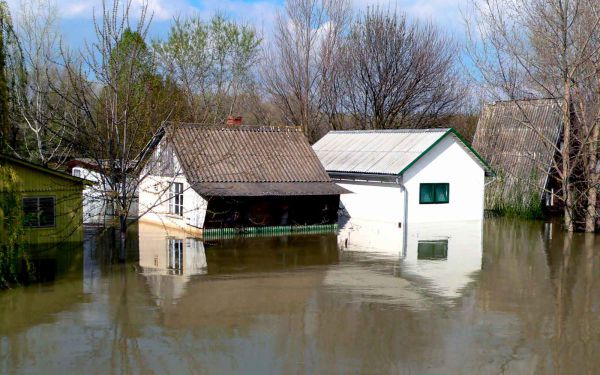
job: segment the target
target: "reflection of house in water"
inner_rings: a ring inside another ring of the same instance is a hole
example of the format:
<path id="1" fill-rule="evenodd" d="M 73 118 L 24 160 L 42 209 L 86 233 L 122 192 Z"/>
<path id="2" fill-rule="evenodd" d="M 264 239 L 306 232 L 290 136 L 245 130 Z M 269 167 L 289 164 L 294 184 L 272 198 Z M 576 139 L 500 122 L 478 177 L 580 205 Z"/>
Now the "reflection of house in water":
<path id="1" fill-rule="evenodd" d="M 175 299 L 179 298 L 184 291 L 185 287 L 191 276 L 206 273 L 206 259 L 203 242 L 194 237 L 190 237 L 187 232 L 174 230 L 166 230 L 158 226 L 141 222 L 139 226 L 139 265 L 148 282 L 153 294 L 158 297 L 168 295 Z"/>
<path id="2" fill-rule="evenodd" d="M 212 242 L 205 244 L 196 238 L 186 237 L 184 232 L 168 231 L 152 225 L 140 223 L 140 256 L 139 265 L 150 289 L 158 304 L 163 306 L 175 303 L 180 304 L 190 295 L 188 303 L 204 303 L 209 299 L 217 311 L 223 304 L 240 307 L 234 310 L 238 312 L 257 308 L 243 305 L 252 303 L 252 298 L 244 297 L 249 286 L 254 285 L 258 288 L 266 286 L 272 276 L 257 276 L 263 273 L 297 270 L 308 267 L 338 263 L 339 256 L 335 234 L 246 238 L 242 237 Z M 312 273 L 305 278 L 295 276 L 289 281 L 292 288 L 298 280 L 304 286 L 304 279 L 314 280 Z M 225 280 L 221 276 L 242 273 L 251 276 Z M 286 290 L 290 298 L 282 298 L 280 302 L 295 298 L 292 290 Z M 273 301 L 278 297 L 268 294 L 263 302 Z M 189 290 L 202 290 L 202 294 L 197 294 Z M 321 280 L 324 271 L 319 273 L 318 279 Z M 285 283 L 287 278 L 282 276 L 281 283 Z M 202 301 L 197 299 L 198 295 L 203 295 Z"/>
<path id="3" fill-rule="evenodd" d="M 339 242 L 347 254 L 358 259 L 388 258 L 393 268 L 388 267 L 390 273 L 392 268 L 397 276 L 408 281 L 415 287 L 428 294 L 449 298 L 460 296 L 462 290 L 471 283 L 473 274 L 481 270 L 482 252 L 482 221 L 412 225 L 408 228 L 405 242 L 402 230 L 383 223 L 361 222 L 353 221 L 353 225 L 345 227 L 340 233 Z M 357 275 L 357 279 L 366 284 L 377 275 Z M 365 272 L 364 268 L 356 272 Z M 357 286 L 363 288 L 367 285 Z"/>

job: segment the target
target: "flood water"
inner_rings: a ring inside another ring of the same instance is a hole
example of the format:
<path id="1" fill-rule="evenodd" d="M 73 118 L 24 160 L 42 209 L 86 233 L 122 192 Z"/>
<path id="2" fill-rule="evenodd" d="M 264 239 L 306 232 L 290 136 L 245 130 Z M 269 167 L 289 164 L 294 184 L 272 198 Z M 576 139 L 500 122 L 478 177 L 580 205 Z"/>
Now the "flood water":
<path id="1" fill-rule="evenodd" d="M 227 239 L 207 242 L 142 224 L 128 248 L 129 261 L 123 265 L 111 263 L 106 238 L 89 231 L 83 249 L 58 250 L 36 258 L 44 283 L 0 292 L 0 373 L 82 373 L 317 374 L 596 374 L 600 366 L 600 237 L 587 235 L 564 236 L 557 224 L 491 219 L 478 223 L 409 229 L 405 239 L 402 230 L 370 224 L 358 225 L 335 234 Z"/>

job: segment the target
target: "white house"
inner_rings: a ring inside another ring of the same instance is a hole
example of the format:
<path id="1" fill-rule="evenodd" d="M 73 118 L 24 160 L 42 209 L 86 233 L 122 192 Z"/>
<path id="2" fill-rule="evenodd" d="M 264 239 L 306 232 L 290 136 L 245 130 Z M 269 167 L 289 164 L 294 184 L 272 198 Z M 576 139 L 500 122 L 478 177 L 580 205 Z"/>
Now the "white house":
<path id="1" fill-rule="evenodd" d="M 485 175 L 493 173 L 488 165 L 454 129 L 401 129 L 374 131 L 331 131 L 312 147 L 332 179 L 346 189 L 354 193 L 342 195 L 341 205 L 351 219 L 386 222 L 399 226 L 416 223 L 481 220 L 483 216 Z"/>

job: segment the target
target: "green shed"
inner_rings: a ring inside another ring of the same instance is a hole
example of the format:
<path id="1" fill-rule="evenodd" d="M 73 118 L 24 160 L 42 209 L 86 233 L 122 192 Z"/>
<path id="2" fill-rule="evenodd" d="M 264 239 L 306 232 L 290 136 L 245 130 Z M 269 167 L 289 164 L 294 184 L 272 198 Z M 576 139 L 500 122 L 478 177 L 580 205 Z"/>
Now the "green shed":
<path id="1" fill-rule="evenodd" d="M 83 217 L 82 208 L 83 200 L 82 191 L 88 181 L 80 178 L 17 158 L 0 154 L 0 165 L 7 166 L 13 169 L 20 182 L 20 191 L 22 198 L 22 205 L 24 212 L 24 241 L 31 245 L 39 244 L 72 242 L 83 242 Z"/>

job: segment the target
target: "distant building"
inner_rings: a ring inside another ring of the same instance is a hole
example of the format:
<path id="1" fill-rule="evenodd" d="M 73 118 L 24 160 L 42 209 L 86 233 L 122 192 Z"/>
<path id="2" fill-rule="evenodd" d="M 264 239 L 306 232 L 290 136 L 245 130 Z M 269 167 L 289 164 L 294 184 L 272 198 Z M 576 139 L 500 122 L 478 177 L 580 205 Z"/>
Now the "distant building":
<path id="1" fill-rule="evenodd" d="M 485 104 L 479 120 L 473 143 L 473 147 L 487 160 L 497 173 L 497 178 L 486 187 L 486 209 L 494 209 L 500 207 L 525 207 L 541 202 L 542 206 L 550 210 L 559 204 L 560 188 L 553 165 L 559 156 L 557 151 L 560 147 L 562 128 L 562 119 L 561 101 L 554 99 L 503 101 Z"/>
<path id="2" fill-rule="evenodd" d="M 345 211 L 350 218 L 371 221 L 389 222 L 401 226 L 414 223 L 478 220 L 483 219 L 484 175 L 493 173 L 486 162 L 452 129 L 436 129 L 422 130 L 400 129 L 375 131 L 332 131 L 319 140 L 313 147 L 329 175 L 341 186 L 354 193 L 342 196 L 341 200 Z"/>
<path id="3" fill-rule="evenodd" d="M 139 189 L 139 210 L 144 220 L 167 226 L 200 228 L 205 231 L 227 228 L 237 231 L 269 227 L 289 228 L 319 225 L 334 225 L 337 221 L 337 213 L 340 194 L 346 191 L 334 184 L 324 169 L 301 131 L 295 128 L 233 125 L 209 126 L 194 124 L 169 124 L 146 165 L 145 178 Z"/>
<path id="4" fill-rule="evenodd" d="M 70 160 L 67 164 L 67 169 L 73 176 L 86 179 L 92 183 L 85 187 L 83 194 L 83 219 L 85 224 L 104 226 L 109 226 L 116 223 L 115 209 L 114 204 L 106 178 L 103 178 L 102 169 L 95 160 L 87 158 L 79 158 Z M 138 197 L 135 195 L 132 201 L 132 206 L 129 211 L 129 218 L 134 219 L 138 217 Z"/>
<path id="5" fill-rule="evenodd" d="M 15 172 L 21 184 L 22 205 L 24 212 L 25 242 L 32 244 L 72 242 L 83 242 L 82 192 L 87 182 L 86 180 L 20 159 L 5 155 L 0 155 L 0 164 L 10 166 Z"/>

